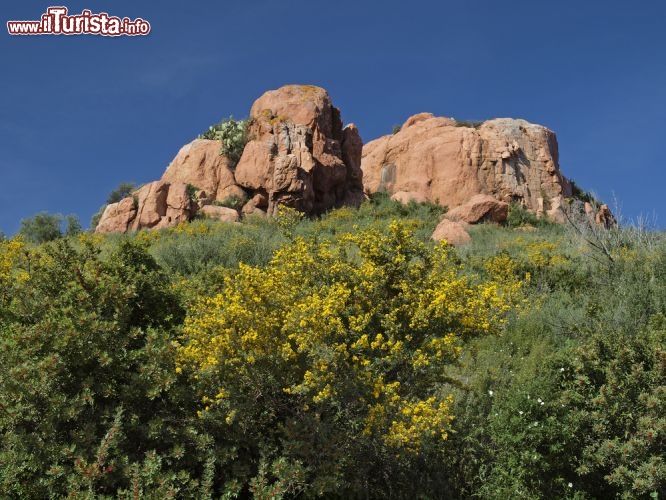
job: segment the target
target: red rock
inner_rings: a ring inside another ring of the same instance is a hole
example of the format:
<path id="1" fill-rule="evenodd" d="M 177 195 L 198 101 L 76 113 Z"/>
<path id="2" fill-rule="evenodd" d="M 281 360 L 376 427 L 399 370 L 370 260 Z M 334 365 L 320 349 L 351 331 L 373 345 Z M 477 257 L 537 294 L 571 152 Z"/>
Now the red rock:
<path id="1" fill-rule="evenodd" d="M 163 181 L 155 181 L 141 187 L 130 196 L 117 203 L 109 205 L 105 210 L 96 229 L 97 233 L 135 231 L 141 229 L 160 228 L 169 227 L 191 219 L 196 209 L 190 197 L 187 185 L 182 183 L 176 183 L 170 184 Z"/>
<path id="2" fill-rule="evenodd" d="M 170 226 L 180 224 L 178 223 L 189 221 L 193 216 L 196 211 L 187 184 L 181 183 L 170 183 L 166 200 L 166 209 L 165 214 L 160 223 L 163 226 Z"/>
<path id="3" fill-rule="evenodd" d="M 527 209 L 537 212 L 545 206 L 551 215 L 560 210 L 563 198 L 571 195 L 571 184 L 559 172 L 557 142 L 554 133 L 544 127 L 531 124 L 523 120 L 503 119 L 489 120 L 478 127 L 462 126 L 452 119 L 422 113 L 409 118 L 396 134 L 382 137 L 366 144 L 363 149 L 362 168 L 365 193 L 385 191 L 392 195 L 399 193 L 401 199 L 425 199 L 439 203 L 452 209 L 465 203 L 477 194 L 487 194 L 503 202 L 522 201 Z"/>
<path id="4" fill-rule="evenodd" d="M 471 238 L 464 226 L 460 223 L 445 218 L 440 222 L 431 236 L 433 240 L 438 241 L 447 240 L 445 241 L 454 246 L 461 246 L 471 242 Z"/>
<path id="5" fill-rule="evenodd" d="M 207 198 L 211 200 L 222 201 L 232 195 L 245 198 L 245 193 L 237 184 L 231 167 L 230 161 L 226 156 L 220 155 L 220 141 L 216 140 L 196 139 L 181 148 L 163 175 L 161 180 L 170 183 L 178 183 L 189 184 L 206 193 Z"/>
<path id="6" fill-rule="evenodd" d="M 154 181 L 143 186 L 134 193 L 137 201 L 137 215 L 132 225 L 132 230 L 137 230 L 143 228 L 152 228 L 158 225 L 166 215 L 167 207 L 167 199 L 169 188 L 169 184 L 162 181 Z"/>
<path id="7" fill-rule="evenodd" d="M 243 215 L 247 215 L 260 212 L 265 214 L 265 212 L 268 206 L 268 200 L 267 195 L 261 193 L 257 193 L 243 206 L 242 211 Z"/>
<path id="8" fill-rule="evenodd" d="M 238 222 L 240 219 L 239 212 L 231 208 L 221 206 L 211 205 L 206 205 L 200 209 L 200 212 L 204 214 L 205 216 L 226 222 Z"/>
<path id="9" fill-rule="evenodd" d="M 595 215 L 594 219 L 596 223 L 603 226 L 608 229 L 616 225 L 617 221 L 615 217 L 612 213 L 609 208 L 607 204 L 602 204 L 598 209 Z"/>
<path id="10" fill-rule="evenodd" d="M 274 91 L 267 92 L 256 101 L 251 108 L 249 134 L 253 139 L 247 144 L 235 171 L 235 177 L 238 184 L 244 188 L 267 193 L 269 214 L 275 214 L 278 204 L 283 204 L 307 213 L 318 213 L 342 204 L 351 199 L 362 199 L 362 189 L 359 153 L 361 149 L 361 140 L 355 127 L 350 126 L 343 131 L 339 110 L 333 107 L 328 93 L 323 88 L 306 85 L 289 85 Z"/>
<path id="11" fill-rule="evenodd" d="M 450 211 L 446 214 L 446 218 L 453 221 L 461 221 L 470 224 L 474 224 L 480 222 L 493 222 L 500 223 L 506 220 L 508 213 L 509 204 L 497 200 L 489 195 L 479 194 L 472 197 L 470 200 Z"/>
<path id="12" fill-rule="evenodd" d="M 118 202 L 107 205 L 99 222 L 95 230 L 98 233 L 107 233 L 118 232 L 123 233 L 128 231 L 136 216 L 136 210 L 135 201 L 132 197 L 128 197 Z"/>

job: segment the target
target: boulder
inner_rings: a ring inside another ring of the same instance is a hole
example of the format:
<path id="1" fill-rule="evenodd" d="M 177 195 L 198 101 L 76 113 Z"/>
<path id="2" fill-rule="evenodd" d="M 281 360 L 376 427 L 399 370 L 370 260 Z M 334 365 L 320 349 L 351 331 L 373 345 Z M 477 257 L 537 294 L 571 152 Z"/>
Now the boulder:
<path id="1" fill-rule="evenodd" d="M 243 214 L 246 215 L 257 213 L 265 214 L 268 206 L 268 198 L 266 194 L 262 193 L 257 193 L 243 206 L 242 211 Z"/>
<path id="2" fill-rule="evenodd" d="M 162 218 L 166 216 L 167 206 L 167 198 L 170 185 L 166 182 L 160 181 L 154 181 L 143 186 L 133 194 L 137 201 L 137 214 L 132 225 L 132 230 L 137 230 L 143 228 L 152 228 L 157 226 L 162 222 Z"/>
<path id="3" fill-rule="evenodd" d="M 471 242 L 471 238 L 463 224 L 445 218 L 438 224 L 431 237 L 434 241 L 440 241 L 444 240 L 448 243 L 454 246 L 461 246 Z"/>
<path id="4" fill-rule="evenodd" d="M 254 103 L 250 112 L 249 136 L 253 138 L 246 146 L 235 171 L 236 183 L 248 190 L 265 192 L 268 200 L 267 212 L 274 215 L 280 203 L 310 214 L 315 214 L 346 203 L 357 203 L 363 196 L 360 162 L 362 143 L 356 127 L 351 125 L 343 129 L 339 110 L 332 106 L 330 96 L 323 88 L 307 85 L 289 85 L 276 90 L 267 92 Z"/>
<path id="5" fill-rule="evenodd" d="M 240 218 L 238 211 L 231 208 L 227 207 L 212 205 L 206 205 L 201 208 L 200 212 L 204 214 L 205 216 L 226 222 L 239 222 Z"/>
<path id="6" fill-rule="evenodd" d="M 127 197 L 118 202 L 107 205 L 95 230 L 98 233 L 109 233 L 116 232 L 123 233 L 129 230 L 136 216 L 137 211 L 135 201 L 132 197 Z"/>
<path id="7" fill-rule="evenodd" d="M 612 227 L 617 225 L 617 221 L 615 217 L 609 208 L 607 204 L 603 204 L 599 206 L 599 207 L 595 215 L 594 220 L 596 223 L 608 229 Z"/>
<path id="8" fill-rule="evenodd" d="M 449 118 L 434 116 L 428 113 L 420 113 L 409 118 L 397 133 L 381 137 L 364 145 L 362 159 L 363 183 L 366 194 L 385 191 L 401 200 L 424 199 L 452 208 L 465 204 L 475 195 L 485 194 L 506 203 L 516 200 L 535 213 L 546 213 L 556 217 L 564 198 L 572 195 L 572 184 L 560 174 L 556 134 L 542 126 L 532 124 L 523 120 L 505 119 L 489 120 L 477 126 L 467 126 Z"/>
<path id="9" fill-rule="evenodd" d="M 196 212 L 196 207 L 193 201 L 187 184 L 179 182 L 169 184 L 166 201 L 166 207 L 165 214 L 161 221 L 162 225 L 170 226 L 189 221 L 193 217 Z"/>
<path id="10" fill-rule="evenodd" d="M 215 140 L 196 139 L 180 149 L 160 180 L 149 183 L 138 189 L 129 197 L 117 204 L 109 205 L 100 220 L 95 232 L 124 232 L 148 228 L 161 228 L 173 226 L 192 219 L 200 206 L 236 197 L 243 202 L 247 199 L 247 195 L 243 189 L 237 185 L 228 157 L 220 155 L 220 142 Z"/>
<path id="11" fill-rule="evenodd" d="M 461 221 L 469 224 L 473 224 L 481 222 L 491 222 L 500 223 L 506 220 L 508 213 L 509 204 L 498 200 L 489 195 L 479 194 L 474 196 L 467 202 L 455 208 L 446 214 L 446 218 L 452 221 Z"/>

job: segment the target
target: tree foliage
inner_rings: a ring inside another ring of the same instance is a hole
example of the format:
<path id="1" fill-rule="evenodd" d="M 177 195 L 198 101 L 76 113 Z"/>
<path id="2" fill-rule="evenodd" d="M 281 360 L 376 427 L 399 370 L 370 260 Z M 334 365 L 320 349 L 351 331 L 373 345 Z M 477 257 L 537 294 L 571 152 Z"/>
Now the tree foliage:
<path id="1" fill-rule="evenodd" d="M 58 214 L 50 214 L 47 212 L 41 212 L 33 216 L 22 220 L 19 233 L 26 241 L 37 244 L 54 240 L 62 237 L 61 225 L 62 223 L 62 215 Z"/>
<path id="2" fill-rule="evenodd" d="M 132 182 L 123 182 L 118 185 L 118 187 L 111 192 L 107 198 L 106 204 L 116 203 L 129 196 L 134 192 L 137 188 L 136 184 Z"/>
<path id="3" fill-rule="evenodd" d="M 18 233 L 25 241 L 36 244 L 39 244 L 55 240 L 64 236 L 75 236 L 82 231 L 82 227 L 76 215 L 71 214 L 64 217 L 60 214 L 51 214 L 47 212 L 41 212 L 29 218 L 23 219 Z"/>

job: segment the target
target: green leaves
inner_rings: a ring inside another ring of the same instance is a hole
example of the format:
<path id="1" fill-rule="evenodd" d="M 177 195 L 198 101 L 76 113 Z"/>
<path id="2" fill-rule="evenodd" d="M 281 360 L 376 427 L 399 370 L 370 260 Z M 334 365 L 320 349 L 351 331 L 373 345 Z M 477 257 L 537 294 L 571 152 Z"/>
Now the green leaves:
<path id="1" fill-rule="evenodd" d="M 69 215 L 64 217 L 60 214 L 50 214 L 47 212 L 41 212 L 31 217 L 22 220 L 19 234 L 25 241 L 36 244 L 39 244 L 58 239 L 64 236 L 75 236 L 82 232 L 82 227 L 78 219 L 75 215 Z M 65 226 L 63 231 L 63 222 Z"/>
<path id="2" fill-rule="evenodd" d="M 232 116 L 214 125 L 210 126 L 208 130 L 198 137 L 202 139 L 221 140 L 221 145 L 220 154 L 228 157 L 231 163 L 232 168 L 236 166 L 242 154 L 244 147 L 248 140 L 247 129 L 247 120 L 234 120 Z"/>
<path id="3" fill-rule="evenodd" d="M 185 423 L 194 403 L 185 389 L 179 389 L 173 369 L 174 364 L 171 328 L 182 320 L 183 312 L 167 278 L 140 245 L 124 240 L 107 256 L 103 258 L 93 236 L 84 235 L 77 241 L 62 240 L 29 250 L 24 263 L 28 278 L 15 284 L 15 296 L 6 307 L 6 320 L 0 327 L 0 464 L 0 496 L 42 498 L 83 491 L 99 494 L 113 492 L 127 480 L 129 464 L 140 459 L 146 449 L 167 450 L 176 442 L 186 442 L 182 434 L 192 428 Z M 175 459 L 170 463 L 197 466 L 190 452 Z"/>

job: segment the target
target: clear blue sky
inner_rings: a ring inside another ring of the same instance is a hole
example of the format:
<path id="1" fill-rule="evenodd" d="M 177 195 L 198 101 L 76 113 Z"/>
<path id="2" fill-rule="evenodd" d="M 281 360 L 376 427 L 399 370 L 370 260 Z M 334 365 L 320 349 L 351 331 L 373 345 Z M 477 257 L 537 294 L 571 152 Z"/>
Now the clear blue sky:
<path id="1" fill-rule="evenodd" d="M 356 122 L 365 142 L 382 135 L 414 113 L 425 111 L 461 119 L 518 117 L 547 126 L 558 134 L 562 172 L 607 201 L 616 195 L 626 217 L 656 214 L 658 226 L 666 227 L 662 198 L 666 177 L 662 156 L 666 143 L 666 2 L 656 0 L 631 2 L 605 1 L 476 0 L 472 2 L 426 1 L 255 1 L 219 2 L 71 1 L 64 4 L 74 14 L 85 9 L 133 19 L 140 17 L 150 22 L 153 30 L 145 37 L 53 36 L 10 36 L 3 28 L 7 20 L 38 20 L 52 3 L 29 1 L 2 2 L 0 122 L 0 230 L 12 235 L 22 219 L 41 211 L 78 214 L 86 227 L 92 215 L 121 181 L 143 182 L 158 179 L 180 147 L 223 116 L 244 117 L 260 93 L 292 82 L 325 86 L 346 122 Z"/>

